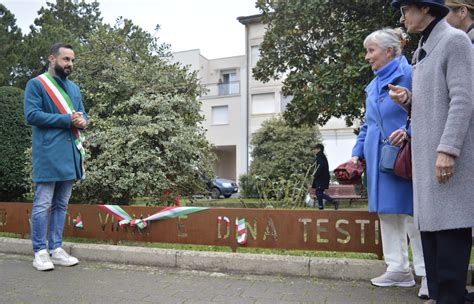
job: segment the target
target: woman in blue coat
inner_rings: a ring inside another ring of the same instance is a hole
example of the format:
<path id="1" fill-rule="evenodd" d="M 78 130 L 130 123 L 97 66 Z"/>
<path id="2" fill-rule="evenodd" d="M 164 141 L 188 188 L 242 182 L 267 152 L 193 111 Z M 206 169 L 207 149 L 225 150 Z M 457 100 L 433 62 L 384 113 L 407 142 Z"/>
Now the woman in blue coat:
<path id="1" fill-rule="evenodd" d="M 388 84 L 395 84 L 411 88 L 412 74 L 411 67 L 401 52 L 403 37 L 402 30 L 384 29 L 373 32 L 367 37 L 364 42 L 364 46 L 367 50 L 366 59 L 374 72 L 375 77 L 366 88 L 366 105 L 365 122 L 362 127 L 352 152 L 352 161 L 357 162 L 361 159 L 365 159 L 367 169 L 369 212 L 377 212 L 380 219 L 384 259 L 388 267 L 386 272 L 380 276 L 371 280 L 372 285 L 384 287 L 392 286 L 403 287 L 411 287 L 415 285 L 414 277 L 409 267 L 407 234 L 409 236 L 412 248 L 415 273 L 422 278 L 422 285 L 417 296 L 427 298 L 428 294 L 425 276 L 426 276 L 420 234 L 413 221 L 413 197 L 412 182 L 389 173 L 379 171 L 380 154 L 385 141 L 389 141 L 394 145 L 399 146 L 406 135 L 405 125 L 408 113 L 391 100 L 389 96 Z"/>

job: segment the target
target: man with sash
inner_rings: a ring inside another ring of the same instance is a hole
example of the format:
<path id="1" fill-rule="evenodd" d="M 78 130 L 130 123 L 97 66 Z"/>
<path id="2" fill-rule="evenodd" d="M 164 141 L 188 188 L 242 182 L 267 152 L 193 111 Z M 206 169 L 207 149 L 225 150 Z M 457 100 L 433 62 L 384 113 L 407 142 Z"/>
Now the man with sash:
<path id="1" fill-rule="evenodd" d="M 34 255 L 33 266 L 39 271 L 54 270 L 54 265 L 71 266 L 78 264 L 78 259 L 71 256 L 61 248 L 63 230 L 66 217 L 68 203 L 72 190 L 74 181 L 85 177 L 83 164 L 85 152 L 82 143 L 84 139 L 82 132 L 86 128 L 88 120 L 81 97 L 79 87 L 66 78 L 72 73 L 75 55 L 71 45 L 60 43 L 52 45 L 48 58 L 49 64 L 47 72 L 29 80 L 26 86 L 24 97 L 24 114 L 28 124 L 32 126 L 32 177 L 34 184 L 34 198 L 31 217 L 31 236 Z"/>

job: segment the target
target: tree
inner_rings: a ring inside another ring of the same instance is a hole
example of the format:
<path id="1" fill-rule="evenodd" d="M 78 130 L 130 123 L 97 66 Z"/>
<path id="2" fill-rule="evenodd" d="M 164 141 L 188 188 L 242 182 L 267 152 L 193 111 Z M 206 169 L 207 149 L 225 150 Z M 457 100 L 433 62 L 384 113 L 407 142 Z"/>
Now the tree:
<path id="1" fill-rule="evenodd" d="M 87 139 L 86 147 L 89 153 L 86 159 L 87 179 L 79 185 L 76 193 L 78 199 L 89 202 L 98 201 L 124 203 L 135 197 L 147 197 L 158 201 L 165 191 L 172 191 L 184 195 L 192 193 L 204 185 L 199 179 L 200 174 L 210 176 L 212 159 L 209 145 L 200 126 L 203 117 L 199 114 L 200 104 L 198 97 L 202 91 L 196 73 L 189 74 L 187 70 L 179 65 L 169 63 L 166 58 L 168 50 L 166 45 L 159 44 L 155 38 L 128 20 L 123 20 L 115 26 L 100 25 L 97 32 L 90 36 L 84 52 L 77 57 L 75 80 L 81 86 L 86 108 L 90 116 L 90 124 L 86 133 Z"/>
<path id="2" fill-rule="evenodd" d="M 12 72 L 18 61 L 18 56 L 16 50 L 16 46 L 20 44 L 22 37 L 21 30 L 17 27 L 14 15 L 2 4 L 0 4 L 0 86 L 11 85 Z"/>
<path id="3" fill-rule="evenodd" d="M 271 179 L 279 179 L 277 178 L 291 179 L 293 175 L 305 175 L 309 168 L 314 162 L 314 156 L 312 152 L 312 148 L 316 143 L 321 142 L 321 137 L 318 128 L 306 126 L 296 127 L 289 126 L 282 118 L 278 117 L 267 120 L 263 123 L 261 128 L 256 132 L 252 139 L 251 143 L 253 147 L 252 158 L 253 158 L 250 169 L 251 174 Z"/>
<path id="4" fill-rule="evenodd" d="M 362 118 L 364 113 L 365 87 L 373 77 L 369 65 L 365 63 L 363 41 L 370 32 L 385 27 L 397 25 L 398 15 L 390 6 L 390 1 L 342 0 L 297 0 L 293 1 L 257 0 L 257 6 L 262 12 L 262 22 L 268 25 L 260 50 L 260 58 L 253 72 L 255 78 L 265 82 L 271 79 L 283 79 L 283 93 L 294 97 L 283 116 L 293 125 L 310 124 L 318 123 L 323 126 L 332 116 L 345 118 L 347 126 L 351 126 L 354 119 Z M 408 50 L 413 49 L 413 41 Z"/>
<path id="5" fill-rule="evenodd" d="M 98 26 L 102 20 L 99 9 L 99 3 L 96 1 L 89 3 L 82 1 L 76 4 L 72 1 L 63 0 L 59 0 L 55 3 L 47 2 L 47 7 L 42 7 L 38 12 L 38 16 L 34 21 L 34 25 L 30 25 L 30 33 L 24 37 L 24 41 L 17 49 L 20 59 L 20 63 L 15 72 L 14 85 L 23 89 L 29 79 L 41 73 L 44 69 L 47 62 L 47 58 L 51 45 L 57 42 L 63 42 L 72 44 L 76 51 L 80 52 L 81 47 L 86 44 L 89 36 L 96 31 Z"/>
<path id="6" fill-rule="evenodd" d="M 27 126 L 23 117 L 23 91 L 17 88 L 11 87 L 0 87 L 0 141 L 2 144 L 0 146 L 0 172 L 0 201 L 7 201 L 19 199 L 28 191 L 28 175 L 25 170 L 25 164 L 28 160 L 25 151 L 30 145 L 30 128 Z"/>
<path id="7" fill-rule="evenodd" d="M 312 147 L 322 140 L 317 126 L 304 126 L 296 127 L 290 126 L 282 117 L 274 117 L 264 122 L 261 127 L 254 135 L 251 142 L 253 146 L 252 161 L 249 174 L 240 177 L 243 184 L 243 194 L 247 196 L 259 196 L 261 207 L 297 208 L 303 207 L 308 185 L 314 171 L 314 156 Z"/>

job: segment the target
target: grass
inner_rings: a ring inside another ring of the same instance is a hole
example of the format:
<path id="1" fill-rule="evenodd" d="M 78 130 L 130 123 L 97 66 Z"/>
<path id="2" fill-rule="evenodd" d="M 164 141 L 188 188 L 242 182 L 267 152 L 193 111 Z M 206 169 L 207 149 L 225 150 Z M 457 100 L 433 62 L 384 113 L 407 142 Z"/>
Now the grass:
<path id="1" fill-rule="evenodd" d="M 209 199 L 205 198 L 199 199 L 195 199 L 191 200 L 187 198 L 181 198 L 180 202 L 182 206 L 212 207 L 242 208 L 254 208 L 263 207 L 267 204 L 260 203 L 257 199 L 249 198 L 239 198 Z M 361 209 L 359 208 L 367 209 L 367 200 L 354 200 L 351 205 L 348 200 L 340 200 L 340 209 Z M 145 199 L 138 199 L 132 201 L 131 206 L 145 206 L 149 203 L 154 203 Z M 269 201 L 269 205 L 279 206 L 278 202 L 274 201 Z M 296 208 L 299 209 L 314 209 L 314 207 L 306 207 Z M 328 204 L 328 208 L 332 209 L 332 205 Z"/>

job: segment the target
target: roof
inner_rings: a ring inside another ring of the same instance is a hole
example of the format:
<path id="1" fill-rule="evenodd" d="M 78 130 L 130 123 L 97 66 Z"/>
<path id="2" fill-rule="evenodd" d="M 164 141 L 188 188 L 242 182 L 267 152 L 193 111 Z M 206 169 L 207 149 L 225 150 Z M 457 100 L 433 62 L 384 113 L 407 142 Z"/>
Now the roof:
<path id="1" fill-rule="evenodd" d="M 242 24 L 246 25 L 254 23 L 259 23 L 261 22 L 262 14 L 256 14 L 258 15 L 242 16 L 237 18 L 238 21 Z"/>

